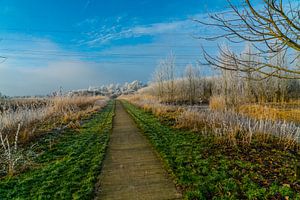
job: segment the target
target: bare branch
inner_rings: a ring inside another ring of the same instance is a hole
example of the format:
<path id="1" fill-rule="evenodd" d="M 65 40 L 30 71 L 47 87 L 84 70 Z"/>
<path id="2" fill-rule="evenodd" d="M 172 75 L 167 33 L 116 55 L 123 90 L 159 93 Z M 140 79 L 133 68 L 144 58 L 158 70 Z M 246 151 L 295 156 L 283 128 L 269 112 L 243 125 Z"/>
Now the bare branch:
<path id="1" fill-rule="evenodd" d="M 300 65 L 299 63 L 294 63 L 297 58 L 291 58 L 292 61 L 289 66 L 280 66 L 261 60 L 269 60 L 277 56 L 283 52 L 287 53 L 293 51 L 300 52 L 300 2 L 292 4 L 289 0 L 285 5 L 282 0 L 263 0 L 263 9 L 259 9 L 253 5 L 251 0 L 244 0 L 245 6 L 241 8 L 237 7 L 229 0 L 227 0 L 230 8 L 231 12 L 220 13 L 216 14 L 209 14 L 209 22 L 204 22 L 200 20 L 193 20 L 203 25 L 217 28 L 221 30 L 221 34 L 208 37 L 198 37 L 199 39 L 214 40 L 225 38 L 231 42 L 243 42 L 247 41 L 252 43 L 257 50 L 256 56 L 262 57 L 259 62 L 251 63 L 252 67 L 246 66 L 250 64 L 244 62 L 240 57 L 231 52 L 221 50 L 220 53 L 223 57 L 227 57 L 230 63 L 225 63 L 218 57 L 212 57 L 203 49 L 203 54 L 207 63 L 216 67 L 229 70 L 238 70 L 243 72 L 248 71 L 255 71 L 260 73 L 265 76 L 273 76 L 288 79 L 296 79 L 300 78 L 299 66 L 293 67 L 293 64 Z M 225 64 L 231 67 L 224 67 Z"/>

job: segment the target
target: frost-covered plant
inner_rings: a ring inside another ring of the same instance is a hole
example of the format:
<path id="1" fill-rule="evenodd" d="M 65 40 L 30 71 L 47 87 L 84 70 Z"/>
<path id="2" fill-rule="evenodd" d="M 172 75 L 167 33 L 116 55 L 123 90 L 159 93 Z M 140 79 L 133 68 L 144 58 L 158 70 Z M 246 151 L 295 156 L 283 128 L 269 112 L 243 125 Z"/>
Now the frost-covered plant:
<path id="1" fill-rule="evenodd" d="M 32 125 L 37 123 L 46 121 L 47 119 L 59 116 L 69 119 L 72 115 L 77 113 L 80 111 L 91 110 L 100 108 L 104 106 L 107 101 L 108 100 L 102 97 L 96 96 L 94 97 L 59 97 L 51 98 L 44 100 L 44 103 L 37 106 L 31 102 L 29 104 L 23 103 L 14 103 L 14 105 L 5 105 L 5 109 L 0 113 L 0 127 L 2 127 L 2 132 L 5 134 L 12 134 L 17 128 L 17 124 L 21 123 L 23 129 L 30 128 L 28 129 L 33 129 Z M 21 129 L 21 135 L 23 133 Z"/>
<path id="2" fill-rule="evenodd" d="M 214 136 L 221 137 L 229 138 L 231 143 L 234 144 L 236 143 L 236 138 L 240 138 L 242 142 L 250 144 L 252 141 L 253 136 L 257 136 L 258 139 L 265 142 L 271 138 L 271 136 L 275 136 L 279 139 L 279 143 L 283 145 L 285 149 L 292 147 L 299 142 L 300 131 L 300 127 L 293 123 L 288 122 L 284 121 L 278 121 L 259 119 L 261 120 L 256 119 L 243 115 L 234 112 L 226 111 L 221 111 L 203 110 L 191 107 L 187 109 L 183 112 L 177 118 L 177 126 L 182 127 L 191 128 L 197 131 L 200 131 L 204 134 L 213 134 Z"/>
<path id="3" fill-rule="evenodd" d="M 32 162 L 32 161 L 37 155 L 33 150 L 34 145 L 27 149 L 20 148 L 18 145 L 19 138 L 19 134 L 21 129 L 21 124 L 18 124 L 18 127 L 16 132 L 14 136 L 14 138 L 9 138 L 7 134 L 4 137 L 4 135 L 0 128 L 0 177 L 4 175 L 6 175 L 10 177 L 14 175 L 20 168 L 28 167 Z"/>
<path id="4" fill-rule="evenodd" d="M 5 137 L 2 133 L 2 131 L 0 131 L 0 135 L 1 145 L 2 149 L 0 151 L 1 155 L 1 159 L 0 163 L 1 167 L 0 169 L 6 174 L 9 176 L 13 176 L 14 175 L 16 166 L 23 157 L 22 153 L 21 152 L 18 148 L 18 139 L 21 126 L 21 124 L 18 124 L 18 128 L 14 138 L 14 142 L 12 143 L 10 142 L 8 136 L 6 135 Z"/>

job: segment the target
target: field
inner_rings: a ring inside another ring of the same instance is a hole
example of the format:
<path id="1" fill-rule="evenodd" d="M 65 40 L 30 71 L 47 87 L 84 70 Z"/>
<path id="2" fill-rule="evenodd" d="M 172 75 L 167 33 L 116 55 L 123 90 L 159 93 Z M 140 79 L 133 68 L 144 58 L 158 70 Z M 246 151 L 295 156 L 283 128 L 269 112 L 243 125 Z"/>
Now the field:
<path id="1" fill-rule="evenodd" d="M 300 102 L 295 103 L 272 104 L 261 105 L 257 104 L 249 105 L 244 105 L 239 108 L 241 114 L 242 113 L 248 115 L 255 118 L 262 119 L 280 120 L 292 122 L 299 124 L 300 124 Z"/>
<path id="2" fill-rule="evenodd" d="M 1 108 L 0 113 L 1 113 L 0 118 L 1 130 L 3 134 L 12 134 L 16 129 L 19 123 L 23 130 L 27 128 L 34 130 L 41 128 L 47 128 L 45 127 L 39 127 L 39 125 L 43 126 L 47 125 L 52 128 L 59 125 L 59 124 L 64 125 L 81 117 L 85 114 L 91 112 L 104 105 L 107 98 L 98 96 L 94 97 L 56 97 L 40 99 L 20 99 L 4 100 L 0 101 Z M 43 122 L 41 125 L 39 122 Z M 24 137 L 28 137 L 25 134 Z"/>
<path id="3" fill-rule="evenodd" d="M 161 190 L 172 196 L 181 194 L 184 199 L 300 199 L 299 137 L 300 131 L 296 117 L 299 104 L 287 105 L 283 108 L 276 104 L 263 105 L 246 104 L 236 110 L 213 109 L 204 104 L 191 105 L 160 102 L 155 96 L 136 93 L 132 95 L 121 96 L 119 100 L 135 122 L 131 126 L 130 130 L 135 130 L 135 137 L 131 136 L 127 128 L 117 128 L 122 122 L 113 123 L 114 115 L 120 115 L 120 103 L 118 103 L 118 111 L 115 111 L 116 100 L 109 100 L 103 97 L 63 97 L 51 99 L 38 99 L 11 101 L 4 102 L 1 117 L 1 148 L 0 199 L 93 199 L 118 194 L 121 181 L 124 189 L 119 193 L 125 197 L 130 194 L 130 184 L 136 182 L 137 193 L 143 191 L 146 198 L 151 197 L 140 182 L 147 184 L 154 190 L 155 186 L 152 173 L 167 171 L 169 179 L 161 182 Z M 150 142 L 155 155 L 159 157 L 159 162 L 150 156 L 154 165 L 139 156 L 153 150 L 140 150 L 146 141 Z M 139 133 L 134 126 L 138 127 L 147 140 L 136 144 Z M 112 163 L 104 159 L 120 160 L 118 164 L 109 164 L 103 172 L 103 163 Z M 115 127 L 115 134 L 128 134 L 114 139 L 109 141 Z M 130 178 L 121 179 L 110 174 L 114 172 Z M 114 147 L 111 153 L 107 153 L 107 146 Z M 162 180 L 164 176 L 158 174 L 156 179 Z M 122 155 L 122 158 L 115 159 L 116 155 Z M 284 115 L 277 114 L 281 112 L 289 113 Z M 123 145 L 122 153 L 118 150 Z M 169 189 L 176 186 L 177 190 Z"/>
<path id="4" fill-rule="evenodd" d="M 282 151 L 272 143 L 266 144 L 255 140 L 249 145 L 244 145 L 230 146 L 222 145 L 216 141 L 213 135 L 206 137 L 200 134 L 172 128 L 168 123 L 155 117 L 151 112 L 144 111 L 124 101 L 124 105 L 156 149 L 169 170 L 175 178 L 176 182 L 183 192 L 186 199 L 285 199 L 283 198 L 299 199 L 300 187 L 299 179 L 296 178 L 296 165 L 300 160 L 299 153 L 294 151 Z"/>
<path id="5" fill-rule="evenodd" d="M 102 110 L 89 116 L 78 129 L 67 128 L 61 131 L 53 130 L 46 134 L 23 146 L 22 151 L 25 155 L 30 157 L 30 161 L 12 177 L 2 177 L 0 180 L 0 199 L 90 199 L 93 195 L 94 187 L 97 181 L 97 177 L 100 173 L 101 163 L 104 157 L 110 134 L 112 127 L 112 120 L 114 113 L 114 102 L 110 101 Z"/>
<path id="6" fill-rule="evenodd" d="M 225 110 L 222 98 L 215 99 L 209 107 L 204 105 L 191 105 L 179 103 L 172 104 L 161 101 L 154 95 L 150 95 L 143 91 L 134 95 L 122 97 L 125 106 L 158 152 L 169 170 L 175 178 L 176 182 L 181 189 L 186 199 L 299 199 L 299 176 L 299 140 L 300 130 L 298 120 L 299 102 L 254 104 L 244 104 L 237 109 Z"/>

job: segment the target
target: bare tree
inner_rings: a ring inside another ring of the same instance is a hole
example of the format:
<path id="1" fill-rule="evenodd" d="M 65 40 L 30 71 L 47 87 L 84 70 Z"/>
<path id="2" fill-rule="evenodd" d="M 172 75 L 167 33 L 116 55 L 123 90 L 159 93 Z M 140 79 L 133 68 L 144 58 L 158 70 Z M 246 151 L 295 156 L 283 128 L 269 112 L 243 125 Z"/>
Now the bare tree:
<path id="1" fill-rule="evenodd" d="M 170 102 L 174 100 L 175 92 L 175 56 L 172 54 L 166 58 L 163 62 L 163 66 L 166 80 L 166 86 L 168 97 L 168 101 L 170 101 Z"/>
<path id="2" fill-rule="evenodd" d="M 245 73 L 245 95 L 248 100 L 252 101 L 253 98 L 255 102 L 258 102 L 258 96 L 255 90 L 255 87 L 256 83 L 253 79 L 257 76 L 259 76 L 259 74 L 257 74 L 257 72 L 252 73 L 254 72 L 247 71 L 249 72 Z M 252 46 L 248 43 L 247 43 L 245 48 L 244 51 L 243 55 L 241 55 L 241 58 L 246 61 L 248 61 L 249 64 L 253 63 L 254 60 L 258 57 L 254 55 Z M 252 67 L 254 66 L 249 66 Z"/>
<path id="3" fill-rule="evenodd" d="M 259 52 L 255 53 L 263 59 L 251 61 L 250 62 L 242 59 L 235 53 L 231 51 L 226 51 L 222 48 L 219 47 L 222 57 L 228 57 L 230 62 L 226 63 L 218 57 L 211 56 L 204 49 L 204 56 L 208 64 L 227 70 L 235 71 L 238 70 L 244 72 L 258 72 L 263 75 L 262 79 L 270 76 L 287 79 L 300 79 L 300 65 L 299 61 L 300 43 L 300 2 L 285 0 L 264 0 L 261 9 L 254 6 L 251 0 L 244 0 L 244 5 L 240 7 L 233 5 L 230 0 L 227 0 L 230 6 L 230 11 L 222 13 L 208 15 L 210 20 L 206 22 L 198 20 L 194 20 L 204 25 L 216 27 L 222 30 L 223 34 L 210 37 L 198 37 L 208 40 L 216 40 L 220 38 L 225 38 L 231 42 L 237 43 L 247 41 L 251 43 Z M 279 53 L 290 54 L 290 56 L 294 55 L 292 61 L 287 66 L 280 66 L 269 62 L 270 58 L 274 57 Z M 224 68 L 225 63 L 228 67 Z"/>
<path id="4" fill-rule="evenodd" d="M 188 65 L 185 70 L 185 78 L 187 82 L 188 90 L 187 89 L 188 97 L 190 105 L 194 104 L 196 100 L 197 94 L 196 90 L 197 84 L 198 81 L 199 83 L 199 75 L 200 73 L 198 69 L 193 67 L 192 65 Z"/>
<path id="5" fill-rule="evenodd" d="M 159 99 L 163 98 L 164 94 L 164 76 L 162 66 L 159 64 L 156 69 L 153 75 L 153 81 L 157 86 L 157 95 Z"/>
<path id="6" fill-rule="evenodd" d="M 165 59 L 160 61 L 154 73 L 154 78 L 153 76 L 154 81 L 158 86 L 158 95 L 161 100 L 164 96 L 165 97 L 167 98 L 163 100 L 171 101 L 170 102 L 174 100 L 175 92 L 175 55 L 174 57 L 172 53 L 170 56 L 169 56 Z"/>

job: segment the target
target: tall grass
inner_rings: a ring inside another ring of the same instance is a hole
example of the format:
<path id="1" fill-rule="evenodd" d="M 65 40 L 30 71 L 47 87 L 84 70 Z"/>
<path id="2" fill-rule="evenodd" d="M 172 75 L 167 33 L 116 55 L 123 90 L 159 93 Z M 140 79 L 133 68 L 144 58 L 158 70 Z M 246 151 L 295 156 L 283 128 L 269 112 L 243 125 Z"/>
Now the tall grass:
<path id="1" fill-rule="evenodd" d="M 224 109 L 224 99 L 220 98 L 216 98 L 212 100 L 214 105 L 210 106 L 211 109 L 203 109 L 198 106 L 179 106 L 167 105 L 159 102 L 156 98 L 149 96 L 145 96 L 137 94 L 123 98 L 137 106 L 151 112 L 157 116 L 168 116 L 168 113 L 172 113 L 176 121 L 175 126 L 177 128 L 182 128 L 189 129 L 202 134 L 213 136 L 217 142 L 225 143 L 228 145 L 234 146 L 239 144 L 248 145 L 252 144 L 254 140 L 261 143 L 270 143 L 268 142 L 276 143 L 284 149 L 291 149 L 298 148 L 298 144 L 300 135 L 300 126 L 299 126 L 293 122 L 289 122 L 282 120 L 276 120 L 264 118 L 256 118 L 236 112 Z"/>
<path id="2" fill-rule="evenodd" d="M 263 105 L 255 104 L 243 105 L 238 108 L 239 112 L 241 113 L 257 119 L 262 119 L 279 120 L 283 120 L 300 124 L 300 105 L 299 103 L 297 107 L 295 106 L 291 108 L 289 104 L 285 103 L 281 105 L 268 105 L 270 104 Z"/>
<path id="3" fill-rule="evenodd" d="M 251 144 L 253 139 L 265 143 L 272 141 L 277 143 L 285 149 L 297 148 L 300 137 L 300 127 L 293 123 L 289 123 L 285 121 L 261 119 L 257 119 L 253 118 L 233 112 L 225 111 L 199 110 L 192 108 L 190 108 L 181 113 L 181 114 L 177 119 L 177 127 L 184 128 L 191 128 L 196 131 L 200 132 L 205 135 L 209 134 L 214 136 L 221 141 L 228 143 L 231 145 L 237 145 L 238 143 L 247 144 Z"/>
<path id="4" fill-rule="evenodd" d="M 222 96 L 212 96 L 209 101 L 209 105 L 210 109 L 215 110 L 225 110 L 226 108 L 226 102 L 224 97 Z"/>
<path id="5" fill-rule="evenodd" d="M 151 112 L 157 116 L 163 116 L 169 113 L 170 112 L 177 112 L 180 107 L 175 105 L 168 105 L 159 101 L 158 98 L 150 95 L 143 95 L 138 94 L 134 95 L 125 95 L 118 98 L 126 100 L 128 101 L 141 108 L 142 108 L 147 111 Z"/>
<path id="6" fill-rule="evenodd" d="M 6 174 L 10 176 L 13 176 L 15 172 L 15 168 L 21 165 L 25 166 L 28 162 L 28 152 L 23 152 L 22 148 L 19 148 L 18 142 L 25 142 L 35 136 L 34 133 L 38 126 L 46 125 L 51 129 L 60 124 L 64 124 L 72 128 L 77 127 L 79 123 L 75 123 L 84 115 L 99 109 L 105 106 L 108 100 L 107 98 L 97 96 L 95 97 L 60 97 L 50 98 L 40 103 L 34 104 L 40 100 L 32 101 L 21 100 L 20 102 L 7 102 L 5 107 L 0 114 L 0 174 Z"/>
<path id="7" fill-rule="evenodd" d="M 50 98 L 44 101 L 46 102 L 37 106 L 33 106 L 31 101 L 28 105 L 28 102 L 21 104 L 19 102 L 18 107 L 13 106 L 6 108 L 0 115 L 0 130 L 5 136 L 5 134 L 9 135 L 14 133 L 17 129 L 18 124 L 21 124 L 21 131 L 27 129 L 31 129 L 31 131 L 34 131 L 34 125 L 41 123 L 45 123 L 50 120 L 54 118 L 62 123 L 66 123 L 73 118 L 76 119 L 80 118 L 80 114 L 83 112 L 91 111 L 96 109 L 105 105 L 107 99 L 97 96 L 99 97 L 60 97 Z"/>

